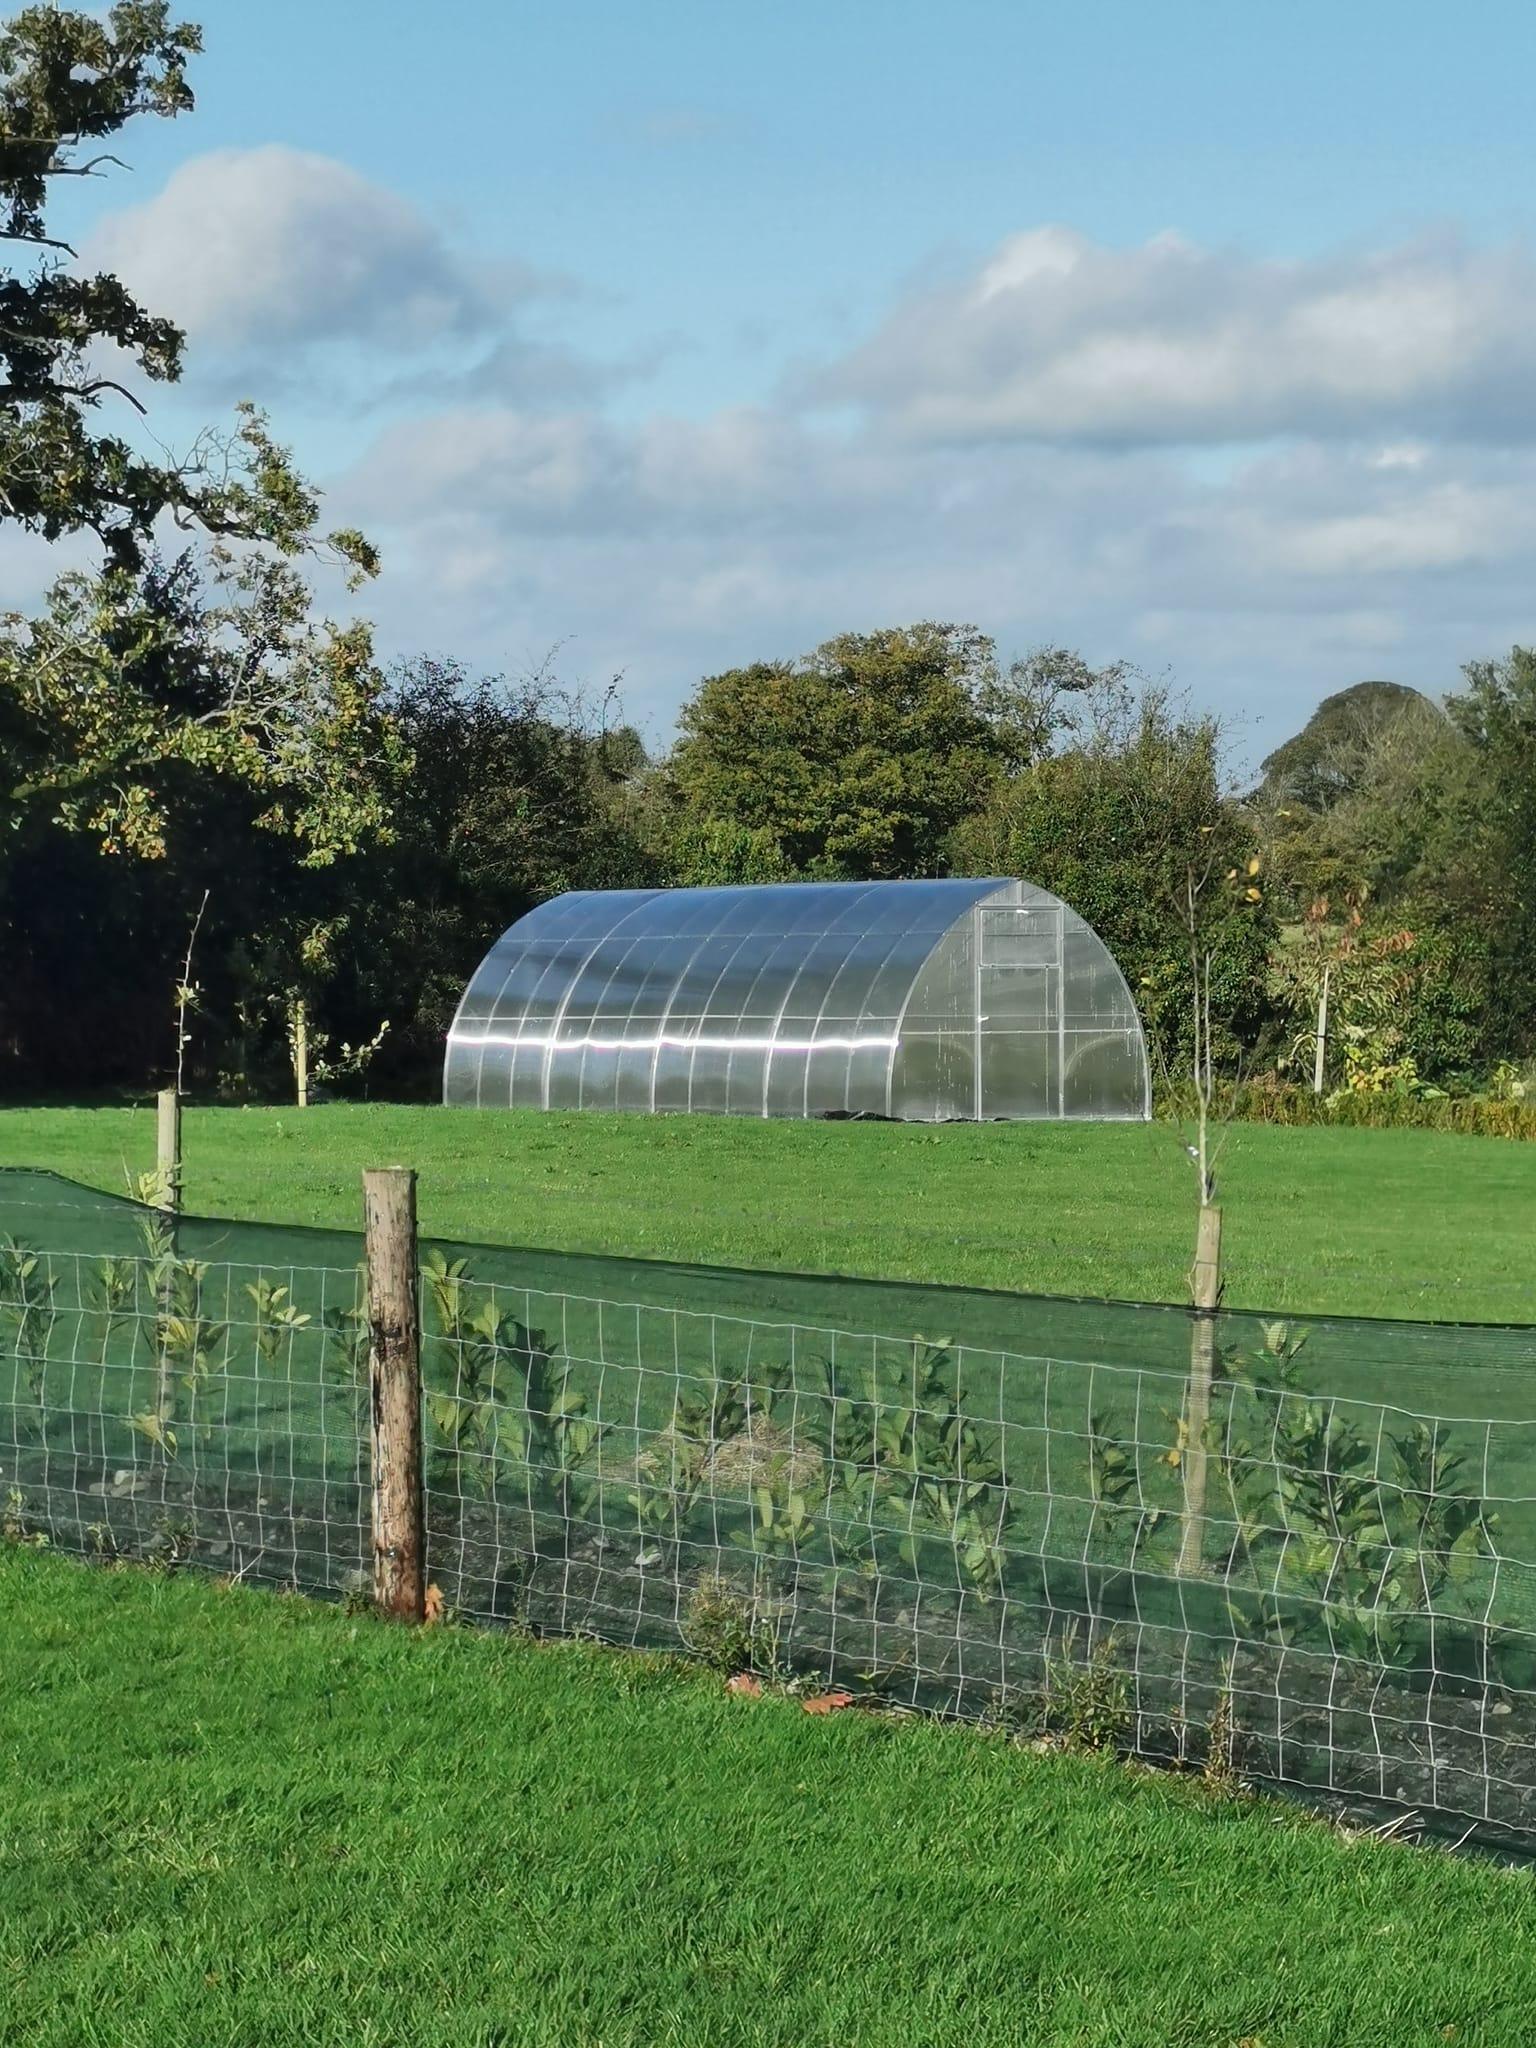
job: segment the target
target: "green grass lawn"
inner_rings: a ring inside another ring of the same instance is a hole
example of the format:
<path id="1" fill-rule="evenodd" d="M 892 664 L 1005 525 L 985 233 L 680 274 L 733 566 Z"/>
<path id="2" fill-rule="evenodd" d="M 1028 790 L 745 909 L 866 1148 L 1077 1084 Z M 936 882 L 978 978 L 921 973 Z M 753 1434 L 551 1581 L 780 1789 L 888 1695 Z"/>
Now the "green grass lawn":
<path id="1" fill-rule="evenodd" d="M 1338 1835 L 1268 1802 L 1217 1799 L 1198 1786 L 1096 1760 L 1038 1754 L 963 1730 L 849 1713 L 813 1720 L 788 1699 L 734 1700 L 708 1675 L 673 1662 L 447 1630 L 413 1635 L 300 1601 L 134 1571 L 100 1572 L 13 1548 L 0 1554 L 0 1620 L 8 1678 L 0 1693 L 0 2040 L 32 2048 L 405 2048 L 711 2048 L 1072 2044 L 1072 2048 L 1501 2048 L 1527 2042 L 1536 2005 L 1536 1891 L 1528 1874 Z"/>
<path id="2" fill-rule="evenodd" d="M 1193 1246 L 1193 1176 L 1171 1127 L 1110 1125 L 917 1126 L 455 1111 L 431 1107 L 338 1104 L 308 1109 L 196 1109 L 185 1117 L 186 1197 L 192 1210 L 225 1216 L 355 1226 L 360 1214 L 359 1173 L 364 1166 L 404 1162 L 420 1169 L 423 1228 L 442 1236 L 553 1248 L 1066 1293 L 1179 1301 Z M 1431 1132 L 1235 1126 L 1220 1163 L 1231 1304 L 1285 1311 L 1536 1322 L 1536 1146 Z M 153 1109 L 12 1110 L 0 1112 L 0 1164 L 45 1166 L 115 1192 L 154 1160 Z"/>

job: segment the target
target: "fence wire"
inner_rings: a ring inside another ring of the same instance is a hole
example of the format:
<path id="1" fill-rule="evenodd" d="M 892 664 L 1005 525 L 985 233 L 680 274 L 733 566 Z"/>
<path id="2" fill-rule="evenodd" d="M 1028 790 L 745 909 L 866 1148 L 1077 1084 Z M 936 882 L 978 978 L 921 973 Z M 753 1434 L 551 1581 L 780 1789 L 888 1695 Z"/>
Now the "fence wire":
<path id="1" fill-rule="evenodd" d="M 1413 1808 L 1431 1823 L 1536 1849 L 1536 1329 L 1218 1316 L 1207 1423 L 1190 1438 L 1191 1312 L 1175 1310 L 442 1244 L 425 1248 L 422 1272 L 429 1577 L 463 1618 L 695 1653 L 835 1681 L 874 1699 L 1028 1726 L 1076 1725 L 1148 1755 L 1219 1763 L 1332 1800 Z M 0 1494 L 4 1535 L 103 1557 L 146 1557 L 340 1597 L 367 1589 L 367 1350 L 357 1237 L 184 1218 L 176 1224 L 43 1174 L 0 1174 Z"/>

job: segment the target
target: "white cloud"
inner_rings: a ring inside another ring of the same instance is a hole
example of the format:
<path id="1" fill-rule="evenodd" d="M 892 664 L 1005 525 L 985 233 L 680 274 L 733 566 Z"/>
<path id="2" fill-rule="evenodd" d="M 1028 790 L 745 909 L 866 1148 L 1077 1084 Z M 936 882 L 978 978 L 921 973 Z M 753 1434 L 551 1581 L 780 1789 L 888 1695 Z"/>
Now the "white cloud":
<path id="1" fill-rule="evenodd" d="M 860 406 L 912 437 L 972 442 L 1009 438 L 1128 445 L 1247 441 L 1288 434 L 1334 437 L 1435 433 L 1477 438 L 1536 436 L 1536 337 L 1527 314 L 1536 286 L 1536 259 L 1523 247 L 1487 251 L 1445 237 L 1380 251 L 1283 262 L 1206 249 L 1168 233 L 1132 249 L 1106 248 L 1067 228 L 1046 225 L 1012 236 L 968 276 L 909 295 L 864 344 L 804 383 L 804 394 L 819 403 Z"/>
<path id="2" fill-rule="evenodd" d="M 438 340 L 488 331 L 516 278 L 490 279 L 460 256 L 420 210 L 334 159 L 277 145 L 204 154 L 181 166 L 148 203 L 106 216 L 90 240 L 84 259 L 116 271 L 149 308 L 175 319 L 193 338 L 232 352 L 342 339 L 405 354 Z"/>
<path id="3" fill-rule="evenodd" d="M 630 702 L 660 731 L 701 674 L 735 663 L 798 651 L 833 633 L 930 616 L 979 622 L 1010 652 L 1043 640 L 1077 643 L 1096 660 L 1125 655 L 1176 676 L 1246 729 L 1266 713 L 1259 752 L 1301 719 L 1327 690 L 1382 672 L 1438 692 L 1453 685 L 1460 661 L 1536 634 L 1528 566 L 1536 536 L 1536 451 L 1423 450 L 1422 461 L 1381 465 L 1379 444 L 1359 450 L 1319 443 L 1267 451 L 1202 475 L 1173 450 L 1002 444 L 950 448 L 869 430 L 835 431 L 759 409 L 622 426 L 585 411 L 547 417 L 504 410 L 471 410 L 391 428 L 339 488 L 335 505 L 384 542 L 387 567 L 378 605 L 388 644 L 515 666 L 569 635 L 566 659 L 589 678 L 625 669 Z"/>
<path id="4" fill-rule="evenodd" d="M 656 415 L 624 427 L 588 410 L 546 413 L 503 407 L 466 407 L 387 428 L 350 480 L 349 489 L 382 509 L 408 504 L 416 520 L 472 515 L 527 538 L 556 534 L 723 538 L 727 532 L 827 533 L 860 507 L 865 517 L 877 511 L 892 483 L 890 454 L 815 432 L 761 407 L 730 408 L 698 421 Z M 894 457 L 903 476 L 908 464 Z"/>
<path id="5" fill-rule="evenodd" d="M 188 335 L 186 374 L 192 383 L 242 396 L 253 388 L 280 405 L 317 399 L 329 420 L 379 407 L 405 412 L 458 399 L 544 405 L 588 398 L 654 368 L 654 351 L 637 350 L 624 360 L 595 361 L 539 331 L 539 315 L 583 294 L 572 279 L 505 259 L 490 260 L 461 251 L 419 208 L 334 159 L 277 145 L 214 152 L 190 160 L 144 205 L 104 216 L 83 251 L 85 264 L 117 272 L 149 311 L 172 318 Z"/>
<path id="6" fill-rule="evenodd" d="M 369 353 L 388 421 L 331 486 L 327 517 L 359 523 L 385 547 L 385 576 L 369 598 L 385 646 L 519 668 L 561 640 L 576 677 L 626 672 L 629 701 L 658 735 L 703 672 L 802 649 L 835 632 L 928 617 L 978 622 L 1010 652 L 1044 640 L 1172 669 L 1203 701 L 1263 727 L 1261 753 L 1329 691 L 1372 673 L 1443 691 L 1466 659 L 1536 635 L 1536 346 L 1525 321 L 1536 265 L 1523 250 L 1481 251 L 1448 240 L 1283 264 L 1204 249 L 1174 235 L 1117 251 L 1056 227 L 1014 235 L 966 276 L 910 296 L 855 349 L 773 404 L 741 404 L 697 418 L 607 410 L 595 401 L 605 373 L 524 330 L 542 281 L 471 265 L 420 212 L 330 160 L 279 149 L 224 153 L 186 166 L 148 206 L 105 222 L 91 255 L 116 264 L 147 303 L 186 322 L 199 357 L 261 367 L 261 392 L 332 350 L 346 375 Z"/>
<path id="7" fill-rule="evenodd" d="M 1424 445 L 1410 442 L 1390 445 L 1380 448 L 1371 459 L 1378 469 L 1416 469 L 1422 467 L 1430 453 Z"/>

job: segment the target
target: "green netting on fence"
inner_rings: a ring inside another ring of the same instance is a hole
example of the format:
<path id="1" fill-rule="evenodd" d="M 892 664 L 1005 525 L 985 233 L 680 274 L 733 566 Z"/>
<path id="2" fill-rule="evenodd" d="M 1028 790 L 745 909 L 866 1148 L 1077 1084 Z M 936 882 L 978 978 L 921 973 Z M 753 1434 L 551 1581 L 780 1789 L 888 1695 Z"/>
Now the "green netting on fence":
<path id="1" fill-rule="evenodd" d="M 1192 1436 L 1188 1394 L 1197 1323 L 1184 1309 L 673 1265 L 499 1247 L 428 1244 L 422 1271 L 430 1572 L 448 1604 L 467 1616 L 619 1641 L 726 1650 L 935 1710 L 1049 1723 L 1085 1716 L 1140 1751 L 1199 1760 L 1214 1742 L 1247 1774 L 1536 1843 L 1536 1330 L 1223 1314 L 1215 1319 L 1209 1421 Z M 7 1533 L 102 1555 L 151 1555 L 338 1596 L 361 1584 L 366 1555 L 366 1354 L 358 1235 L 186 1218 L 170 1238 L 146 1210 L 42 1173 L 0 1173 L 0 1490 Z"/>

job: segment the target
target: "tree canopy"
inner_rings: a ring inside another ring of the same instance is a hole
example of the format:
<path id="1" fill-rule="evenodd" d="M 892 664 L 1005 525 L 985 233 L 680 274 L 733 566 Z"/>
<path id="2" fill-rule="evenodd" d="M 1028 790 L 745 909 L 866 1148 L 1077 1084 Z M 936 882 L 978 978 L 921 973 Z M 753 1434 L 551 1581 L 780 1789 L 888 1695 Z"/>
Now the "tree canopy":
<path id="1" fill-rule="evenodd" d="M 1187 1059 L 1193 990 L 1182 906 L 1189 874 L 1236 875 L 1255 857 L 1256 841 L 1249 819 L 1222 789 L 1215 722 L 1188 713 L 1160 686 L 1139 684 L 1124 670 L 1106 671 L 1061 711 L 1048 749 L 1006 781 L 955 831 L 949 851 L 957 873 L 1020 875 L 1060 895 L 1091 924 L 1115 955 L 1139 1003 L 1155 1054 L 1169 1071 Z M 1227 891 L 1209 893 L 1202 943 L 1210 950 L 1213 1025 L 1226 1055 L 1255 1041 L 1262 1019 L 1268 920 Z"/>
<path id="2" fill-rule="evenodd" d="M 162 856 L 169 812 L 192 779 L 203 775 L 261 792 L 261 823 L 301 841 L 306 859 L 326 862 L 383 824 L 399 751 L 377 708 L 382 683 L 366 626 L 316 617 L 300 557 L 334 561 L 354 583 L 375 571 L 376 554 L 358 532 L 322 529 L 318 497 L 253 406 L 242 407 L 229 431 L 204 433 L 181 460 L 166 460 L 98 422 L 109 405 L 132 420 L 146 409 L 128 378 L 163 384 L 180 377 L 184 339 L 173 323 L 141 307 L 117 277 L 81 275 L 74 250 L 50 228 L 50 205 L 58 180 L 108 175 L 120 160 L 103 146 L 138 116 L 179 117 L 194 105 L 185 67 L 202 46 L 198 29 L 172 20 L 166 0 L 121 0 L 104 14 L 33 5 L 0 28 L 0 239 L 9 251 L 0 294 L 0 518 L 51 541 L 92 536 L 99 563 L 58 577 L 40 617 L 0 616 L 0 821 L 15 831 L 40 804 L 59 827 L 93 834 L 104 851 Z"/>
<path id="3" fill-rule="evenodd" d="M 1444 715 L 1424 693 L 1390 681 L 1363 681 L 1324 698 L 1299 732 L 1276 749 L 1261 764 L 1261 794 L 1272 801 L 1298 804 L 1308 809 L 1326 810 L 1354 791 L 1368 770 L 1373 755 L 1388 738 L 1427 733 L 1444 723 Z"/>
<path id="4" fill-rule="evenodd" d="M 972 628 L 926 623 L 879 632 L 839 636 L 798 660 L 761 663 L 707 678 L 681 713 L 670 773 L 685 804 L 703 814 L 772 837 L 793 869 L 810 874 L 875 878 L 936 873 L 945 839 L 992 777 L 1001 745 L 984 696 L 996 673 L 992 642 Z"/>

